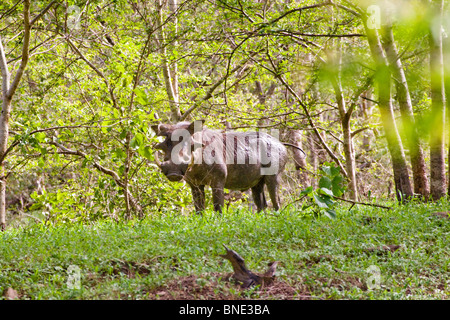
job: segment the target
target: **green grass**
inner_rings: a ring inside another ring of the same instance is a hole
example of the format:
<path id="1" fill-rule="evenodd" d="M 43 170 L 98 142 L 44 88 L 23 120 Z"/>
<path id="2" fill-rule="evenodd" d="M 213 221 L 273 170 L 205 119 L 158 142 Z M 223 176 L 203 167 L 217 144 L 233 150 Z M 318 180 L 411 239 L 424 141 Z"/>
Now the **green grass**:
<path id="1" fill-rule="evenodd" d="M 313 299 L 428 299 L 449 298 L 449 254 L 450 220 L 431 216 L 432 212 L 450 210 L 450 203 L 443 201 L 435 204 L 413 204 L 397 207 L 390 211 L 366 206 L 340 208 L 336 219 L 307 217 L 294 211 L 272 212 L 256 214 L 245 211 L 233 211 L 220 216 L 207 211 L 204 216 L 190 215 L 156 216 L 120 223 L 105 220 L 97 223 L 50 226 L 36 225 L 16 229 L 10 228 L 0 235 L 0 293 L 10 286 L 18 292 L 21 299 L 147 299 L 149 293 L 173 281 L 195 275 L 200 286 L 209 281 L 209 275 L 226 274 L 232 271 L 231 264 L 220 257 L 225 251 L 222 243 L 238 252 L 245 259 L 248 269 L 262 273 L 270 261 L 278 261 L 277 278 L 303 295 L 307 292 Z M 242 298 L 259 298 L 257 290 L 242 291 L 237 287 L 219 285 L 213 290 L 217 294 L 224 290 Z M 81 269 L 81 289 L 68 288 L 68 269 L 73 264 Z M 367 289 L 367 280 L 371 275 L 366 271 L 371 265 L 380 269 L 380 287 L 373 290 Z M 367 250 L 381 245 L 401 245 L 400 249 L 393 253 Z M 212 295 L 199 298 L 216 298 Z M 131 277 L 128 270 L 134 270 Z"/>

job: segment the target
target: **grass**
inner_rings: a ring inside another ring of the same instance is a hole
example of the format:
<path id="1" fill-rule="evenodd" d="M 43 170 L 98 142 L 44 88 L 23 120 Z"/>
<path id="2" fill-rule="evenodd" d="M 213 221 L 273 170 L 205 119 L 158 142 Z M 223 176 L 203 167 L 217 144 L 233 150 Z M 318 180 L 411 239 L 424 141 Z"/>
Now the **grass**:
<path id="1" fill-rule="evenodd" d="M 101 221 L 89 224 L 46 226 L 39 224 L 17 229 L 10 228 L 0 234 L 0 293 L 11 287 L 17 291 L 21 299 L 151 299 L 182 298 L 205 299 L 304 299 L 438 299 L 450 297 L 449 248 L 450 220 L 432 216 L 432 212 L 450 210 L 450 204 L 446 201 L 433 204 L 411 204 L 395 208 L 391 211 L 370 207 L 341 208 L 335 219 L 305 216 L 293 210 L 257 214 L 236 210 L 219 216 L 207 211 L 203 216 L 174 214 L 124 222 Z M 277 280 L 271 289 L 265 291 L 258 288 L 243 290 L 223 278 L 232 271 L 231 264 L 218 256 L 225 252 L 222 243 L 236 251 L 245 259 L 247 267 L 252 271 L 263 272 L 270 261 L 279 261 Z M 67 271 L 71 265 L 80 268 L 81 284 L 80 288 L 71 288 Z M 369 267 L 380 271 L 379 286 L 371 291 L 367 282 L 377 274 L 367 272 Z M 383 245 L 401 245 L 396 252 L 376 250 Z"/>

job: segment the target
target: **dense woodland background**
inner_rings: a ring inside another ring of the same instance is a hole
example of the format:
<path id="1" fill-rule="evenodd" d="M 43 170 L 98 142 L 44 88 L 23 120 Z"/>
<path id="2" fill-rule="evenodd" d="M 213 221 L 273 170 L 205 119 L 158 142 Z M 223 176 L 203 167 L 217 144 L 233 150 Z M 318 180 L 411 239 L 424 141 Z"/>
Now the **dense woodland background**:
<path id="1" fill-rule="evenodd" d="M 412 196 L 425 201 L 441 199 L 448 193 L 448 109 L 445 97 L 450 97 L 450 25 L 448 1 L 378 1 L 336 0 L 292 1 L 258 0 L 54 1 L 4 0 L 0 5 L 0 65 L 2 73 L 2 112 L 0 118 L 0 222 L 2 226 L 24 223 L 22 218 L 43 221 L 88 221 L 103 218 L 120 219 L 171 211 L 193 212 L 189 188 L 182 183 L 169 183 L 155 164 L 153 147 L 157 140 L 150 128 L 152 124 L 203 119 L 210 128 L 244 130 L 281 130 L 281 140 L 301 146 L 308 155 L 292 150 L 281 190 L 282 205 L 291 204 L 306 212 L 326 203 L 327 192 L 314 191 L 328 186 L 325 177 L 337 175 L 329 168 L 339 168 L 346 191 L 334 195 L 355 201 L 408 201 Z M 229 194 L 230 206 L 248 206 L 242 201 L 232 202 L 238 195 Z"/>

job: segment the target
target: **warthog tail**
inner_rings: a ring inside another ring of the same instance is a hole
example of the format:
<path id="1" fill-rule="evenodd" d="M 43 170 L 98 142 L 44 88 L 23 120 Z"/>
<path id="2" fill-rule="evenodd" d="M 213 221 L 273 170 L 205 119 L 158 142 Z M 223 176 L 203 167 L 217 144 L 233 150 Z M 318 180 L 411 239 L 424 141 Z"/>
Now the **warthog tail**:
<path id="1" fill-rule="evenodd" d="M 299 147 L 289 143 L 282 142 L 283 145 L 293 147 L 299 150 L 303 153 L 305 157 L 307 156 L 303 149 L 302 149 Z"/>

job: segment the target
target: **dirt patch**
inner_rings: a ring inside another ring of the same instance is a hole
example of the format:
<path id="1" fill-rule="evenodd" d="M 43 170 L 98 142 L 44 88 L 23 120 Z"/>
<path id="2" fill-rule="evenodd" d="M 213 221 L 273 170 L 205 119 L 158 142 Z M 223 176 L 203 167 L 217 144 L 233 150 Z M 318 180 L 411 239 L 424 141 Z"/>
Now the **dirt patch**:
<path id="1" fill-rule="evenodd" d="M 3 295 L 3 297 L 7 300 L 14 300 L 19 299 L 19 295 L 17 291 L 10 287 L 6 289 L 5 288 Z"/>
<path id="2" fill-rule="evenodd" d="M 241 289 L 240 286 L 231 279 L 231 274 L 224 275 L 222 274 L 210 274 L 203 276 L 193 276 L 181 277 L 173 280 L 164 285 L 154 289 L 148 292 L 148 299 L 175 300 L 228 300 L 257 299 L 296 300 L 308 300 L 312 298 L 303 284 L 299 283 L 291 285 L 284 281 L 277 279 L 270 285 L 263 287 L 255 287 L 247 289 Z"/>

